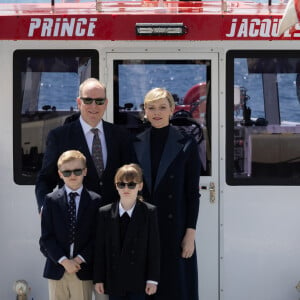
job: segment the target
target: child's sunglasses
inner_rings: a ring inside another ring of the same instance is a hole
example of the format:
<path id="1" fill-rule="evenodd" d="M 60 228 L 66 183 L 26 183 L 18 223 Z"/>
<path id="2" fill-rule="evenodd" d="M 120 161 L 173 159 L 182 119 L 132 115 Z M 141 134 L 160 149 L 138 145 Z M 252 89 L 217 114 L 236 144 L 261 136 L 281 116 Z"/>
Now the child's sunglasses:
<path id="1" fill-rule="evenodd" d="M 137 184 L 138 183 L 132 182 L 127 183 L 123 182 L 117 182 L 116 185 L 119 189 L 124 189 L 127 185 L 128 189 L 135 189 Z"/>
<path id="2" fill-rule="evenodd" d="M 77 176 L 83 175 L 82 174 L 82 173 L 84 169 L 76 169 L 72 170 L 65 170 L 60 172 L 62 173 L 64 177 L 70 177 L 72 173 Z"/>

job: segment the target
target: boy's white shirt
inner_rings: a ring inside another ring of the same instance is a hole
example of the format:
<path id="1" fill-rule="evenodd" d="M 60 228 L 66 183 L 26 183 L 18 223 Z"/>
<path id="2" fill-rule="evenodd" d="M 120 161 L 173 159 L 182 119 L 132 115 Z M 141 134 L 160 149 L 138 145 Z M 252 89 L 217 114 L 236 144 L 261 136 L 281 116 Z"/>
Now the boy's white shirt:
<path id="1" fill-rule="evenodd" d="M 126 213 L 130 216 L 128 217 L 131 217 L 136 204 L 136 201 L 134 204 L 132 208 L 126 211 L 125 209 L 123 207 L 121 203 L 121 200 L 119 203 L 119 213 L 120 217 L 126 212 L 128 212 Z"/>

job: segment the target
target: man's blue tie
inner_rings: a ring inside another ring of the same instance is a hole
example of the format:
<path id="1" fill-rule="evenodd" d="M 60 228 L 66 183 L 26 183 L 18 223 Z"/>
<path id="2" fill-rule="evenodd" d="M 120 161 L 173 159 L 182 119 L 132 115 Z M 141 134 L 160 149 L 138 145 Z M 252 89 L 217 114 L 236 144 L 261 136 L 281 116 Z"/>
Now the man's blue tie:
<path id="1" fill-rule="evenodd" d="M 68 210 L 69 216 L 69 243 L 72 244 L 74 243 L 75 237 L 76 219 L 76 206 L 75 199 L 78 194 L 77 192 L 73 192 L 69 193 L 69 199 L 70 197 Z"/>

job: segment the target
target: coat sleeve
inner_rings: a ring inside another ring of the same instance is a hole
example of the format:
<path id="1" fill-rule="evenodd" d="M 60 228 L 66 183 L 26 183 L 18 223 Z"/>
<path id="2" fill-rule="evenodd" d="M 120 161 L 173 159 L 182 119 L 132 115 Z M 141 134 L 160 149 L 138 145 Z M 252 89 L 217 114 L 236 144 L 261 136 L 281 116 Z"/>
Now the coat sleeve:
<path id="1" fill-rule="evenodd" d="M 52 209 L 52 201 L 46 196 L 41 218 L 41 235 L 39 243 L 40 243 L 40 250 L 47 258 L 51 259 L 54 263 L 58 263 L 59 259 L 64 256 L 68 256 L 68 254 L 60 247 L 56 236 L 53 222 Z"/>
<path id="2" fill-rule="evenodd" d="M 159 282 L 160 274 L 160 242 L 158 224 L 157 211 L 156 207 L 154 207 L 150 209 L 149 220 L 149 229 L 148 234 L 149 232 L 148 245 L 148 253 L 147 258 L 148 256 L 147 265 L 147 276 L 146 280 L 150 280 Z"/>
<path id="3" fill-rule="evenodd" d="M 105 215 L 104 217 L 105 212 L 100 209 L 99 210 L 97 217 L 97 221 L 96 238 L 95 247 L 94 268 L 94 274 L 93 279 L 94 283 L 104 283 L 105 281 L 106 268 L 105 249 Z"/>
<path id="4" fill-rule="evenodd" d="M 191 228 L 195 229 L 197 224 L 200 200 L 199 186 L 199 182 L 201 169 L 201 163 L 198 148 L 196 143 L 192 140 L 189 147 L 188 151 L 186 152 L 187 158 L 185 170 L 185 191 L 187 207 L 187 214 L 186 218 L 187 222 L 186 224 L 186 228 Z"/>

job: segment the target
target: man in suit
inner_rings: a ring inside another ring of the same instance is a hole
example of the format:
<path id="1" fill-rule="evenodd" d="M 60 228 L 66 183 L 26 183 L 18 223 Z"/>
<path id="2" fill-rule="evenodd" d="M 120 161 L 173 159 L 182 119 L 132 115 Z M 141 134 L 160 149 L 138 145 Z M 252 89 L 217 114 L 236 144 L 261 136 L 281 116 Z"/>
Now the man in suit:
<path id="1" fill-rule="evenodd" d="M 77 99 L 77 104 L 80 111 L 80 117 L 72 122 L 68 123 L 49 132 L 46 143 L 46 148 L 41 169 L 38 175 L 35 189 L 39 213 L 44 205 L 45 195 L 52 191 L 57 185 L 61 186 L 63 183 L 58 176 L 56 163 L 60 154 L 67 150 L 74 149 L 78 150 L 86 156 L 88 172 L 84 180 L 84 185 L 90 190 L 94 191 L 102 196 L 102 201 L 109 203 L 110 199 L 115 198 L 116 193 L 113 182 L 114 175 L 117 169 L 124 164 L 130 162 L 131 148 L 129 134 L 126 130 L 110 123 L 103 121 L 102 118 L 106 110 L 108 102 L 105 86 L 95 78 L 89 78 L 80 85 L 79 92 L 79 96 Z M 102 161 L 104 170 L 99 171 L 93 159 L 92 153 L 94 134 L 90 129 L 97 128 L 102 150 Z"/>
<path id="2" fill-rule="evenodd" d="M 93 272 L 94 244 L 95 238 L 96 217 L 100 202 L 100 196 L 93 192 L 89 191 L 82 185 L 83 179 L 87 175 L 86 163 L 86 159 L 81 152 L 74 150 L 64 152 L 59 158 L 58 163 L 58 172 L 65 184 L 63 187 L 51 193 L 46 196 L 41 218 L 41 230 L 40 247 L 42 252 L 47 258 L 44 270 L 44 277 L 48 279 L 50 300 L 92 300 L 93 282 L 92 284 Z"/>

